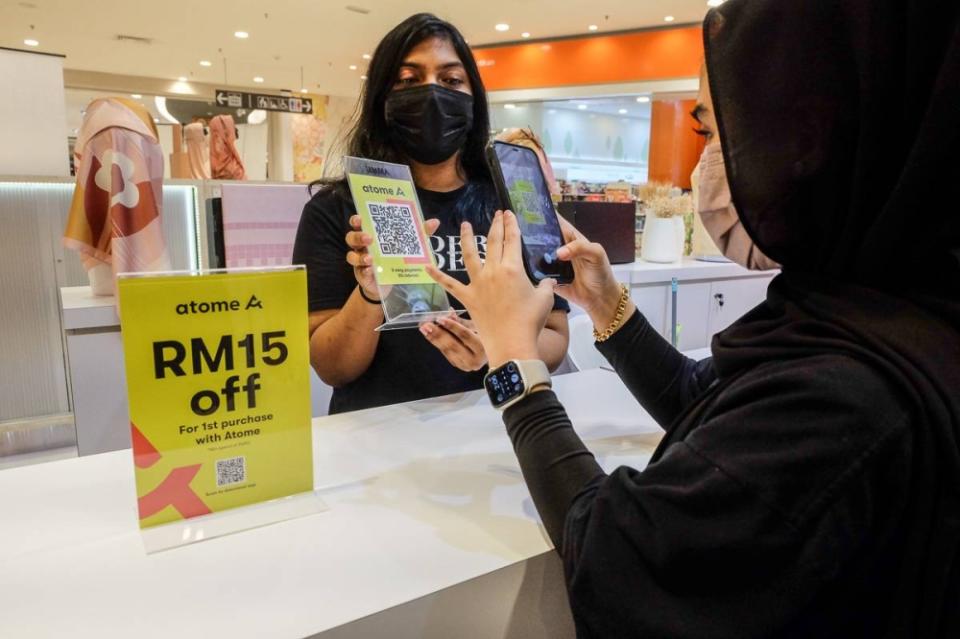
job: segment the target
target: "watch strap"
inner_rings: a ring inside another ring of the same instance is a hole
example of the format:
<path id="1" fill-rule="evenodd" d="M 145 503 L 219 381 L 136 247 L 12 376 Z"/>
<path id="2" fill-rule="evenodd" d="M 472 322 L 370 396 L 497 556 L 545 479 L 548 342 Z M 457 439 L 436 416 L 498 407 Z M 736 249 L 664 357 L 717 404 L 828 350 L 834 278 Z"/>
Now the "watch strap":
<path id="1" fill-rule="evenodd" d="M 540 360 L 516 360 L 515 363 L 520 371 L 525 384 L 525 391 L 524 396 L 528 395 L 535 387 L 545 385 L 552 388 L 552 379 L 549 370 L 544 362 Z"/>

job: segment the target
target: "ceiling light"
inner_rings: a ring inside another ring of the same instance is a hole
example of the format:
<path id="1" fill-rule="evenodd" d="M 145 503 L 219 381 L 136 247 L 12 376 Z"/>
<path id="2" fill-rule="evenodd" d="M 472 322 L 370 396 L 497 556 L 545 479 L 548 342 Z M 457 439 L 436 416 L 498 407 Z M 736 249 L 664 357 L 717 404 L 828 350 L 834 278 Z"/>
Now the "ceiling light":
<path id="1" fill-rule="evenodd" d="M 708 0 L 706 4 L 710 7 L 717 7 L 723 4 L 725 0 Z"/>
<path id="2" fill-rule="evenodd" d="M 40 42 L 34 39 L 25 39 L 23 42 L 25 46 L 35 47 L 39 46 Z"/>
<path id="3" fill-rule="evenodd" d="M 353 71 L 357 70 L 357 65 L 351 64 L 350 66 L 349 64 L 349 69 Z"/>
<path id="4" fill-rule="evenodd" d="M 158 123 L 160 122 L 159 118 L 155 118 L 157 117 L 153 118 L 154 123 Z"/>
<path id="5" fill-rule="evenodd" d="M 640 96 L 635 99 L 639 103 L 646 103 L 650 102 L 650 98 L 646 96 Z"/>
<path id="6" fill-rule="evenodd" d="M 262 83 L 264 82 L 264 78 L 260 76 L 257 76 L 253 78 L 253 82 L 258 83 Z"/>
<path id="7" fill-rule="evenodd" d="M 245 39 L 249 38 L 249 33 L 245 31 L 236 31 L 234 34 L 235 37 L 239 39 Z"/>
<path id="8" fill-rule="evenodd" d="M 505 23 L 499 23 L 495 25 L 495 29 L 500 32 L 505 32 L 509 30 L 510 29 L 510 25 Z"/>
<path id="9" fill-rule="evenodd" d="M 618 112 L 619 114 L 624 115 L 628 113 L 628 110 L 624 108 L 620 108 Z"/>
<path id="10" fill-rule="evenodd" d="M 508 103 L 504 105 L 504 107 L 505 109 L 510 110 L 516 109 L 516 105 L 511 103 Z"/>
<path id="11" fill-rule="evenodd" d="M 142 96 L 143 95 L 134 93 L 130 97 L 134 99 L 138 99 L 138 100 L 142 98 Z"/>
<path id="12" fill-rule="evenodd" d="M 671 15 L 669 15 L 664 17 L 664 21 L 670 23 L 668 22 L 673 22 L 675 19 L 675 17 Z"/>
<path id="13" fill-rule="evenodd" d="M 361 74 L 360 79 L 364 81 L 367 80 L 367 76 L 366 75 L 362 75 Z"/>
<path id="14" fill-rule="evenodd" d="M 212 65 L 211 61 L 206 60 L 202 60 L 199 62 L 200 66 L 207 67 L 211 67 Z"/>
<path id="15" fill-rule="evenodd" d="M 598 30 L 599 28 L 597 25 L 593 24 L 592 24 L 588 26 L 588 30 L 592 32 L 594 32 Z"/>
<path id="16" fill-rule="evenodd" d="M 308 89 L 306 88 L 301 88 L 300 92 L 303 94 L 304 94 L 308 93 Z"/>
<path id="17" fill-rule="evenodd" d="M 580 110 L 585 110 L 588 108 L 586 104 L 581 104 L 576 107 Z"/>
<path id="18" fill-rule="evenodd" d="M 178 82 L 187 82 L 188 80 L 186 77 L 182 76 L 181 76 L 177 78 Z"/>
<path id="19" fill-rule="evenodd" d="M 367 53 L 363 53 L 362 58 L 365 60 L 369 60 L 371 59 L 371 55 Z"/>
<path id="20" fill-rule="evenodd" d="M 531 37 L 531 34 L 528 32 L 523 32 L 522 34 L 521 32 L 521 37 L 526 39 Z"/>

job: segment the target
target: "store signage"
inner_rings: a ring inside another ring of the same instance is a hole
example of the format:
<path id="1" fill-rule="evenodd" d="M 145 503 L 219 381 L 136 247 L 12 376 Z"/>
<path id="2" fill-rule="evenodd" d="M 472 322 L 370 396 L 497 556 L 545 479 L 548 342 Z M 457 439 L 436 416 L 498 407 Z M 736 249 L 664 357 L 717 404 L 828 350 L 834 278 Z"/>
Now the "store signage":
<path id="1" fill-rule="evenodd" d="M 227 108 L 239 108 L 307 114 L 313 113 L 313 100 L 308 98 L 249 93 L 217 89 L 215 99 L 219 106 Z"/>
<path id="2" fill-rule="evenodd" d="M 306 279 L 302 266 L 285 268 L 200 275 L 174 274 L 120 276 L 118 289 L 140 525 L 148 527 L 311 491 L 313 485 Z"/>

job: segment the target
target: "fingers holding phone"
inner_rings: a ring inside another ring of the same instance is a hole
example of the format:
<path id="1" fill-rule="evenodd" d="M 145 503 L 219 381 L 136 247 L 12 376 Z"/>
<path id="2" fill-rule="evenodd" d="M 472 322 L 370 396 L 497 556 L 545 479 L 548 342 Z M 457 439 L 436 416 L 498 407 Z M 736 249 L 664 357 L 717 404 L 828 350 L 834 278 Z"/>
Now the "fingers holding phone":
<path id="1" fill-rule="evenodd" d="M 592 318 L 595 326 L 601 330 L 607 326 L 615 315 L 621 293 L 621 285 L 614 273 L 605 250 L 600 244 L 590 241 L 567 221 L 561 218 L 560 223 L 566 244 L 556 251 L 560 260 L 571 264 L 576 275 L 570 286 L 557 289 L 557 294 L 571 302 L 581 306 Z M 633 304 L 629 303 L 628 313 L 633 313 Z"/>
<path id="2" fill-rule="evenodd" d="M 539 359 L 538 338 L 553 307 L 555 280 L 547 279 L 534 287 L 524 270 L 520 241 L 520 229 L 515 215 L 508 211 L 495 215 L 488 237 L 487 258 L 477 272 L 471 273 L 469 284 L 465 284 L 431 266 L 426 269 L 434 279 L 465 306 L 476 326 L 490 365 L 495 367 L 510 359 Z M 465 256 L 478 250 L 463 238 L 462 243 Z M 470 228 L 465 223 L 462 237 L 469 238 Z"/>

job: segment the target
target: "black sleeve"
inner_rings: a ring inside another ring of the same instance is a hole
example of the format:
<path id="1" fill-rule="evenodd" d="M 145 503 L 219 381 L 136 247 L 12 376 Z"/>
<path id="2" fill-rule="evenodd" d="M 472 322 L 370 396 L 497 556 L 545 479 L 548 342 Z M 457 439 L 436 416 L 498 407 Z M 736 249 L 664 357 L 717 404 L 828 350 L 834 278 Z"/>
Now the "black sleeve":
<path id="1" fill-rule="evenodd" d="M 640 403 L 664 429 L 697 397 L 712 384 L 716 377 L 711 358 L 698 362 L 684 356 L 657 333 L 638 310 L 607 342 L 597 344 L 597 348 L 611 364 L 626 386 Z"/>
<path id="2" fill-rule="evenodd" d="M 505 411 L 504 420 L 527 485 L 549 536 L 558 550 L 561 546 L 564 523 L 568 509 L 576 496 L 589 484 L 605 475 L 591 452 L 586 448 L 572 427 L 565 410 L 551 390 L 534 393 Z"/>
<path id="3" fill-rule="evenodd" d="M 331 189 L 317 194 L 306 204 L 297 231 L 291 263 L 305 265 L 307 270 L 309 312 L 342 308 L 357 284 L 351 266 L 345 261 L 348 250 L 345 240 L 352 211 Z"/>
<path id="4" fill-rule="evenodd" d="M 532 396 L 505 414 L 531 494 L 563 557 L 571 604 L 580 637 L 634 636 L 690 638 L 770 636 L 799 619 L 815 628 L 815 621 L 802 616 L 815 597 L 827 590 L 866 547 L 896 531 L 907 503 L 908 485 L 895 479 L 909 474 L 909 416 L 886 381 L 857 367 L 829 361 L 817 366 L 780 363 L 742 378 L 718 394 L 706 420 L 642 471 L 622 467 L 607 477 L 585 472 L 587 455 L 553 398 Z M 561 536 L 554 530 L 557 520 L 566 517 Z M 573 462 L 583 467 L 568 479 Z M 812 630 L 796 636 L 825 636 Z"/>

